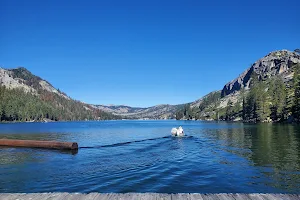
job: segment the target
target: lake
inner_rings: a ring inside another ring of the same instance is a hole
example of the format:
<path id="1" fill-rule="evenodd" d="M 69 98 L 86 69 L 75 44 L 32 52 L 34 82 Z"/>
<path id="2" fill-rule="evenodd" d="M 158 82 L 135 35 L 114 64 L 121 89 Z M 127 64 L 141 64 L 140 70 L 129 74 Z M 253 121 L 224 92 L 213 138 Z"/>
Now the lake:
<path id="1" fill-rule="evenodd" d="M 78 142 L 80 149 L 76 152 L 40 149 L 14 148 L 0 148 L 0 192 L 80 192 L 84 193 L 95 192 L 152 192 L 175 193 L 251 193 L 255 192 L 264 193 L 300 193 L 300 126 L 283 124 L 253 124 L 214 122 L 186 121 L 129 121 L 72 122 L 0 124 L 0 138 L 69 141 Z M 185 129 L 186 137 L 182 138 L 170 137 L 171 128 L 181 126 Z"/>

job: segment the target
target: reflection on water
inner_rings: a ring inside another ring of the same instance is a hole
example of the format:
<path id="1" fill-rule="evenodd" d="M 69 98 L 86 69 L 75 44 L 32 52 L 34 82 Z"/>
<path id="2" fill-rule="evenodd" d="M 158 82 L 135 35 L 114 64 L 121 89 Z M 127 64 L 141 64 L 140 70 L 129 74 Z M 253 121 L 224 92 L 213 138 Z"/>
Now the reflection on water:
<path id="1" fill-rule="evenodd" d="M 63 150 L 49 149 L 33 148 L 35 149 L 29 148 L 16 148 L 4 147 L 0 147 L 0 165 L 18 164 L 22 164 L 29 161 L 30 162 L 46 162 L 45 158 L 42 154 L 48 154 L 50 150 L 54 153 L 66 154 L 75 155 L 78 153 L 78 150 Z"/>
<path id="2" fill-rule="evenodd" d="M 284 124 L 260 124 L 256 125 L 241 125 L 241 128 L 210 130 L 205 131 L 207 136 L 216 138 L 222 146 L 222 150 L 247 158 L 251 162 L 250 164 L 257 167 L 263 175 L 267 177 L 271 180 L 266 184 L 274 187 L 289 190 L 294 188 L 300 188 L 300 131 L 299 126 Z"/>
<path id="3" fill-rule="evenodd" d="M 0 192 L 51 192 L 55 191 L 76 192 L 198 192 L 206 193 L 213 192 L 288 192 L 299 193 L 300 183 L 300 127 L 295 125 L 281 124 L 252 124 L 179 121 L 109 121 L 107 122 L 91 122 L 12 124 L 0 124 L 0 138 L 70 141 L 78 142 L 81 148 L 76 152 L 40 149 L 12 148 L 0 148 Z M 188 137 L 180 138 L 170 137 L 170 128 L 182 125 Z"/>

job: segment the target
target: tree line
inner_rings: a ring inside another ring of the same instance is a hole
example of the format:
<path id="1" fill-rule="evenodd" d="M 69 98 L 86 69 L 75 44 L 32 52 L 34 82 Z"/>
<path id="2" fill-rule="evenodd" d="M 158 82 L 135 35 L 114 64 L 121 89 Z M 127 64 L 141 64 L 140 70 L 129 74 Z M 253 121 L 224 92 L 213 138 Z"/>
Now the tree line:
<path id="1" fill-rule="evenodd" d="M 221 91 L 214 91 L 216 92 L 212 92 L 205 96 L 201 99 L 198 106 L 193 106 L 189 103 L 190 104 L 186 104 L 180 107 L 175 114 L 177 120 L 184 119 L 190 120 L 191 119 L 204 119 L 207 117 L 209 117 L 205 114 L 209 112 L 213 112 L 217 109 L 218 103 L 221 97 Z"/>
<path id="2" fill-rule="evenodd" d="M 273 77 L 264 81 L 258 79 L 258 76 L 254 73 L 251 80 L 250 85 L 251 90 L 247 93 L 243 90 L 241 91 L 242 99 L 242 108 L 239 114 L 244 121 L 251 122 L 269 122 L 296 121 L 298 122 L 300 118 L 300 64 L 295 64 L 292 69 L 294 75 L 293 79 L 285 83 L 280 76 Z M 229 109 L 226 113 L 226 117 L 228 118 L 235 113 L 230 110 L 231 106 L 228 105 Z"/>
<path id="3" fill-rule="evenodd" d="M 300 64 L 298 63 L 292 67 L 292 71 L 294 74 L 293 79 L 285 82 L 281 76 L 275 76 L 262 81 L 254 71 L 250 80 L 250 89 L 248 90 L 241 89 L 238 100 L 234 102 L 229 99 L 226 106 L 220 109 L 220 105 L 221 96 L 218 92 L 214 96 L 210 95 L 203 100 L 198 107 L 191 109 L 189 105 L 187 105 L 176 113 L 176 119 L 208 119 L 232 121 L 235 120 L 242 120 L 246 122 L 280 122 L 289 121 L 300 122 Z"/>
<path id="4" fill-rule="evenodd" d="M 99 110 L 94 108 L 89 105 L 71 99 L 67 99 L 58 94 L 49 92 L 44 90 L 38 91 L 38 94 L 28 93 L 21 89 L 9 89 L 4 86 L 0 86 L 0 121 L 41 121 L 45 119 L 56 121 L 64 120 L 69 121 L 79 120 L 118 119 L 119 117 Z"/>

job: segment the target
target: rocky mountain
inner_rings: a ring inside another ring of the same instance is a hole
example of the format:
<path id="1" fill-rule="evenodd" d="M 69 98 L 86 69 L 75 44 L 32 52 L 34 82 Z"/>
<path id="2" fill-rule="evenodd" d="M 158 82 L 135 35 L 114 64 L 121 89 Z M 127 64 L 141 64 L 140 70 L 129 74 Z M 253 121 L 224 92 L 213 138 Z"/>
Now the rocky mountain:
<path id="1" fill-rule="evenodd" d="M 215 119 L 238 120 L 247 119 L 247 121 L 273 121 L 286 119 L 295 115 L 294 113 L 298 104 L 296 100 L 297 98 L 297 86 L 298 74 L 300 79 L 300 55 L 298 51 L 279 50 L 270 53 L 254 63 L 235 79 L 229 82 L 219 91 L 212 92 L 207 95 L 185 106 L 178 111 L 179 119 L 198 119 L 211 120 Z M 300 116 L 300 109 L 299 111 L 299 118 Z"/>
<path id="2" fill-rule="evenodd" d="M 123 105 L 92 105 L 95 107 L 103 111 L 111 113 L 115 115 L 121 116 L 122 118 L 137 119 L 143 119 L 147 118 L 152 119 L 166 119 L 175 118 L 175 112 L 183 105 L 175 105 L 161 104 L 163 105 L 159 105 L 146 108 L 134 107 L 127 106 Z"/>
<path id="3" fill-rule="evenodd" d="M 39 77 L 34 75 L 24 67 L 18 67 L 20 68 L 12 69 L 6 69 L 0 68 L 0 85 L 4 86 L 8 89 L 13 89 L 17 88 L 22 89 L 26 92 L 32 93 L 37 95 L 40 91 L 44 90 L 53 93 L 57 94 L 67 99 L 70 99 L 66 94 L 61 92 L 55 88 L 48 82 L 44 80 Z"/>
<path id="4" fill-rule="evenodd" d="M 82 120 L 115 119 L 120 117 L 118 117 L 100 110 L 90 105 L 70 98 L 66 94 L 55 88 L 47 81 L 39 77 L 34 75 L 25 68 L 21 67 L 14 69 L 6 69 L 0 68 L 0 121 L 40 121 L 47 120 L 45 121 L 53 120 L 55 121 L 60 120 Z"/>
<path id="5" fill-rule="evenodd" d="M 109 106 L 97 105 L 96 107 L 104 111 L 108 112 L 129 118 L 171 118 L 175 117 L 178 119 L 204 119 L 208 120 L 217 119 L 225 119 L 226 115 L 229 111 L 236 114 L 231 119 L 238 120 L 242 120 L 243 98 L 248 94 L 252 87 L 256 87 L 260 81 L 266 85 L 263 91 L 271 91 L 271 84 L 276 84 L 273 82 L 279 82 L 282 80 L 286 86 L 293 78 L 295 69 L 294 68 L 295 64 L 300 63 L 300 57 L 299 53 L 286 50 L 280 50 L 278 51 L 271 52 L 254 63 L 235 79 L 227 83 L 222 90 L 212 92 L 193 102 L 183 105 L 160 105 L 147 108 L 137 108 L 126 106 Z M 270 101 L 265 104 L 268 104 L 268 110 L 274 102 Z M 272 98 L 270 93 L 268 98 Z M 275 79 L 279 77 L 279 81 Z M 257 83 L 253 83 L 257 80 Z"/>
<path id="6" fill-rule="evenodd" d="M 300 63 L 300 54 L 286 50 L 281 50 L 279 51 L 275 51 L 270 53 L 264 57 L 255 62 L 254 64 L 235 79 L 231 81 L 224 86 L 222 90 L 222 97 L 238 91 L 242 88 L 249 89 L 251 75 L 255 72 L 260 80 L 265 80 L 273 76 L 280 75 L 284 80 L 286 82 L 292 79 L 293 75 L 292 71 L 290 70 L 295 63 Z"/>
<path id="7" fill-rule="evenodd" d="M 95 106 L 97 108 L 106 112 L 114 113 L 115 114 L 120 115 L 125 114 L 123 115 L 130 114 L 140 112 L 144 110 L 144 108 L 134 107 L 132 107 L 124 105 L 92 105 Z"/>
<path id="8" fill-rule="evenodd" d="M 281 50 L 272 52 L 258 60 L 235 79 L 227 83 L 222 90 L 212 92 L 193 102 L 182 105 L 172 105 L 164 104 L 145 108 L 133 107 L 121 105 L 92 105 L 71 99 L 64 93 L 54 87 L 48 82 L 39 77 L 34 75 L 26 69 L 22 67 L 14 69 L 4 69 L 0 68 L 0 120 L 13 121 L 24 121 L 39 120 L 46 118 L 53 120 L 72 120 L 95 119 L 114 119 L 118 118 L 135 119 L 168 119 L 172 118 L 183 119 L 201 119 L 210 120 L 214 119 L 233 120 L 238 120 L 245 119 L 249 121 L 276 121 L 289 118 L 290 116 L 300 118 L 300 88 L 300 56 L 298 51 L 293 52 L 286 50 Z"/>

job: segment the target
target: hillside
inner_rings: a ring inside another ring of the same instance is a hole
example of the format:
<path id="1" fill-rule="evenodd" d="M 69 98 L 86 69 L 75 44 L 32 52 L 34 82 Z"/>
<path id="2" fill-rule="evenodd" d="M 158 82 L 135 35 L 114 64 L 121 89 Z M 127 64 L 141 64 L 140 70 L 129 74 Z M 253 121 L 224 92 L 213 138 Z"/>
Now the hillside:
<path id="1" fill-rule="evenodd" d="M 116 106 L 94 105 L 87 104 L 70 98 L 64 93 L 54 87 L 47 81 L 39 77 L 34 75 L 24 67 L 13 69 L 4 69 L 0 68 L 0 121 L 47 121 L 52 120 L 56 121 L 65 120 L 79 120 L 118 119 L 122 118 L 129 119 L 143 119 L 147 118 L 152 119 L 164 119 L 175 118 L 175 112 L 179 109 L 181 105 L 159 105 L 146 108 L 140 108 L 125 106 Z"/>
<path id="2" fill-rule="evenodd" d="M 147 118 L 152 119 L 171 119 L 175 118 L 175 112 L 183 105 L 175 105 L 161 104 L 163 105 L 159 105 L 146 108 L 134 107 L 127 106 L 121 105 L 113 105 L 109 106 L 101 105 L 93 105 L 97 108 L 103 111 L 111 113 L 115 115 L 118 115 L 124 118 L 133 119 L 143 119 Z"/>
<path id="3" fill-rule="evenodd" d="M 298 121 L 300 117 L 300 107 L 299 109 L 300 97 L 299 93 L 300 87 L 300 57 L 299 53 L 286 50 L 282 50 L 272 52 L 258 60 L 236 78 L 225 85 L 222 90 L 210 93 L 202 98 L 184 106 L 185 107 L 177 112 L 176 119 L 191 119 L 214 120 L 220 120 L 237 121 L 239 120 L 255 122 L 260 121 Z"/>
<path id="4" fill-rule="evenodd" d="M 95 108 L 87 104 L 72 99 L 62 92 L 55 88 L 48 82 L 39 77 L 34 75 L 29 71 L 22 67 L 14 69 L 4 69 L 0 68 L 0 121 L 47 121 L 54 120 L 52 121 L 67 120 L 87 120 L 110 119 L 114 119 L 118 117 Z"/>
<path id="5" fill-rule="evenodd" d="M 48 82 L 44 80 L 39 77 L 34 75 L 24 67 L 19 67 L 21 68 L 11 69 L 4 69 L 0 68 L 0 86 L 4 86 L 8 89 L 16 89 L 16 88 L 24 90 L 26 92 L 37 95 L 39 92 L 43 90 L 57 94 L 62 97 L 69 99 L 65 94 L 61 92 L 56 89 Z"/>
<path id="6" fill-rule="evenodd" d="M 264 57 L 255 62 L 254 64 L 235 79 L 231 81 L 224 86 L 222 90 L 222 96 L 225 96 L 241 89 L 242 88 L 249 89 L 250 85 L 250 82 L 252 74 L 256 73 L 259 80 L 266 80 L 278 75 L 286 82 L 292 79 L 293 75 L 292 69 L 293 65 L 300 62 L 300 55 L 295 52 L 293 52 L 286 50 L 282 50 L 280 51 L 275 51 L 270 53 Z"/>
<path id="7" fill-rule="evenodd" d="M 293 52 L 286 50 L 281 50 L 272 52 L 258 60 L 242 73 L 235 79 L 225 84 L 222 90 L 214 91 L 195 101 L 187 104 L 179 105 L 171 105 L 165 104 L 144 108 L 119 105 L 92 105 L 71 99 L 64 93 L 54 87 L 47 81 L 39 77 L 34 75 L 29 71 L 22 67 L 14 69 L 4 69 L 0 68 L 0 121 L 19 121 L 68 120 L 87 120 L 118 119 L 122 118 L 129 119 L 174 119 L 186 119 L 219 120 L 237 121 L 240 120 L 251 122 L 280 121 L 300 121 L 300 57 L 299 52 Z"/>

